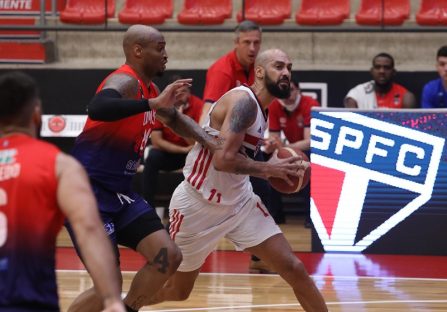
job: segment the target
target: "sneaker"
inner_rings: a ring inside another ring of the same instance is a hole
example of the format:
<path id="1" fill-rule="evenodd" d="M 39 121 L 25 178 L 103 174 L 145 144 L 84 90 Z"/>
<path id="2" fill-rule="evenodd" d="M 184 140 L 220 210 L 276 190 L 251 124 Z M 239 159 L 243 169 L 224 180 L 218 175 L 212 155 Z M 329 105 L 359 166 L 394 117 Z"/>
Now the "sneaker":
<path id="1" fill-rule="evenodd" d="M 277 274 L 277 273 L 270 269 L 262 260 L 258 260 L 258 261 L 251 260 L 250 263 L 249 267 L 249 271 L 250 273 L 267 274 Z"/>

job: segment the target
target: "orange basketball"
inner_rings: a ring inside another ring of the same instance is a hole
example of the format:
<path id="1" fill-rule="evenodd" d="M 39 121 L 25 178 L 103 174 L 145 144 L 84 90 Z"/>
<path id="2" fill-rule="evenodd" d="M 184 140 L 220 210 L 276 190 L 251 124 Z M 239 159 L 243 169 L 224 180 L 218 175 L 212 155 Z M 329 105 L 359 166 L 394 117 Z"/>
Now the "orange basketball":
<path id="1" fill-rule="evenodd" d="M 309 183 L 310 177 L 310 171 L 311 167 L 310 164 L 309 159 L 306 154 L 302 151 L 295 147 L 283 147 L 278 149 L 278 159 L 286 158 L 294 156 L 301 155 L 303 164 L 307 166 L 304 173 L 303 177 L 290 177 L 294 185 L 289 185 L 285 180 L 278 178 L 270 178 L 268 179 L 272 187 L 279 192 L 287 194 L 299 192 L 301 190 Z"/>

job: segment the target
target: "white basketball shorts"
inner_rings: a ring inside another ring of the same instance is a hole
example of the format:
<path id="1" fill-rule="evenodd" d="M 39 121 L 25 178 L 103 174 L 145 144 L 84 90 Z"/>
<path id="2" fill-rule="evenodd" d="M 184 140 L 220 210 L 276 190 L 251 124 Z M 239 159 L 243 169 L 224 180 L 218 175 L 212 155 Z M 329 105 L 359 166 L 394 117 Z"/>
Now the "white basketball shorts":
<path id="1" fill-rule="evenodd" d="M 216 247 L 220 240 L 224 237 L 230 240 L 235 246 L 237 250 L 241 250 L 258 245 L 267 239 L 281 232 L 259 197 L 253 193 L 250 200 L 238 208 L 216 204 L 211 204 L 205 200 L 186 182 L 182 182 L 174 191 L 169 208 L 170 222 L 170 233 L 171 237 L 183 252 L 183 260 L 178 270 L 182 272 L 188 272 L 200 269 L 207 257 Z"/>

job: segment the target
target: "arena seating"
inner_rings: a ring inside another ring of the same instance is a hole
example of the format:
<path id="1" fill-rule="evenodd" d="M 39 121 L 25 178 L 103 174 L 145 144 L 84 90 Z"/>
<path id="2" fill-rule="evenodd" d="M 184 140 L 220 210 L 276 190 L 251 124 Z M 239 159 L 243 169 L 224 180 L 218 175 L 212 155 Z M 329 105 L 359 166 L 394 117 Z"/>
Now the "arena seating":
<path id="1" fill-rule="evenodd" d="M 244 15 L 245 19 L 251 20 L 256 22 L 262 25 L 275 25 L 282 24 L 286 18 L 289 18 L 291 14 L 291 0 L 245 0 L 245 13 Z M 240 10 L 237 15 L 237 21 L 240 22 L 242 21 L 242 13 Z"/>
<path id="2" fill-rule="evenodd" d="M 105 22 L 107 18 L 113 17 L 115 13 L 115 0 L 67 0 L 65 8 L 60 12 L 60 20 L 65 23 L 82 24 L 101 24 Z M 107 17 L 106 16 L 105 11 L 107 6 Z"/>
<path id="3" fill-rule="evenodd" d="M 38 40 L 13 40 L 9 41 L 0 41 L 0 63 L 44 63 L 48 61 L 49 55 L 47 52 L 45 43 Z"/>
<path id="4" fill-rule="evenodd" d="M 342 23 L 349 16 L 350 12 L 350 5 L 349 0 L 302 0 L 300 9 L 297 12 L 295 16 L 296 23 L 303 25 L 337 25 Z"/>
<path id="5" fill-rule="evenodd" d="M 119 22 L 125 24 L 160 24 L 164 23 L 166 18 L 172 17 L 173 11 L 173 4 L 172 0 L 147 0 L 143 1 L 139 0 L 127 0 L 123 8 L 118 15 Z"/>
<path id="6" fill-rule="evenodd" d="M 207 25 L 220 24 L 224 23 L 225 19 L 231 17 L 232 13 L 232 0 L 185 0 L 184 5 L 182 9 L 179 13 L 177 17 L 179 23 L 183 24 L 196 25 Z"/>
<path id="7" fill-rule="evenodd" d="M 416 21 L 419 25 L 434 26 L 443 26 L 447 25 L 447 0 L 421 0 L 421 5 L 419 10 L 416 14 Z"/>
<path id="8" fill-rule="evenodd" d="M 410 5 L 409 0 L 362 0 L 359 10 L 355 17 L 356 21 L 359 25 L 402 25 L 405 20 L 409 17 L 410 13 Z"/>

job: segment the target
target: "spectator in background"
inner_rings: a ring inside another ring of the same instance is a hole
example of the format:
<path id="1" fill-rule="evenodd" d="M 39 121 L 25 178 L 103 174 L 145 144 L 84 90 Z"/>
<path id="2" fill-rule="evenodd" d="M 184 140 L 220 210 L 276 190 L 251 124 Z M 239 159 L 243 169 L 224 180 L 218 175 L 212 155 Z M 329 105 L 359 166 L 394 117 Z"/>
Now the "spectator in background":
<path id="1" fill-rule="evenodd" d="M 235 30 L 234 49 L 220 58 L 207 70 L 206 81 L 203 98 L 205 103 L 202 115 L 201 122 L 206 117 L 210 107 L 216 101 L 226 92 L 233 88 L 242 84 L 251 85 L 254 81 L 254 63 L 261 47 L 262 35 L 262 31 L 259 25 L 251 21 L 247 20 L 240 23 Z"/>
<path id="2" fill-rule="evenodd" d="M 421 108 L 447 108 L 447 45 L 439 48 L 437 52 L 436 63 L 436 67 L 440 78 L 431 81 L 426 84 L 423 89 L 422 95 Z"/>
<path id="3" fill-rule="evenodd" d="M 281 131 L 289 143 L 285 146 L 293 146 L 298 148 L 310 156 L 310 129 L 311 109 L 320 105 L 316 100 L 308 96 L 302 95 L 299 84 L 296 80 L 292 80 L 290 88 L 291 92 L 289 98 L 285 99 L 277 99 L 273 101 L 269 107 L 268 124 L 269 122 L 269 135 L 265 145 L 265 152 L 271 154 L 276 149 L 285 145 L 281 140 Z M 305 227 L 309 228 L 311 224 L 310 217 L 310 184 L 300 191 L 305 200 Z M 274 211 L 278 213 L 277 219 L 284 219 L 282 202 L 280 193 L 273 189 L 271 189 L 271 203 L 279 206 Z"/>
<path id="4" fill-rule="evenodd" d="M 373 80 L 358 85 L 349 91 L 344 100 L 344 106 L 348 108 L 372 109 L 379 108 L 416 108 L 416 100 L 414 95 L 404 87 L 398 84 L 393 81 L 396 74 L 393 57 L 389 54 L 385 53 L 380 53 L 373 58 L 372 67 L 370 70 Z"/>
<path id="5" fill-rule="evenodd" d="M 120 296 L 120 277 L 116 270 L 116 263 L 111 244 L 104 230 L 98 211 L 97 204 L 84 169 L 74 158 L 61 152 L 57 147 L 36 138 L 41 125 L 41 105 L 36 84 L 32 78 L 20 72 L 10 72 L 0 76 L 0 171 L 4 173 L 0 181 L 0 310 L 21 312 L 32 311 L 59 311 L 59 307 L 55 269 L 55 258 L 56 238 L 66 217 L 70 220 L 87 268 L 95 284 L 98 296 L 99 306 L 96 311 L 125 312 Z"/>
<path id="6" fill-rule="evenodd" d="M 193 146 L 195 141 L 191 139 L 185 139 L 177 135 L 169 128 L 156 119 L 151 136 L 151 144 L 148 155 L 145 162 L 143 174 L 144 186 L 143 192 L 146 200 L 154 207 L 154 196 L 157 192 L 158 180 L 158 175 L 160 170 L 167 171 L 172 171 L 183 168 L 187 154 Z M 194 121 L 199 122 L 203 106 L 203 101 L 199 98 L 191 94 L 190 88 L 186 86 L 181 88 L 180 92 L 182 93 L 178 100 L 176 107 L 178 111 L 192 118 Z M 170 83 L 182 78 L 178 75 L 175 75 L 170 78 Z"/>
<path id="7" fill-rule="evenodd" d="M 204 106 L 200 124 L 205 122 L 211 105 L 218 100 L 226 92 L 233 88 L 243 84 L 252 85 L 255 79 L 254 68 L 255 60 L 261 48 L 262 34 L 261 27 L 254 22 L 245 20 L 236 27 L 234 41 L 235 45 L 234 49 L 217 60 L 207 71 L 205 88 L 203 97 L 204 101 Z M 274 207 L 270 200 L 270 196 L 271 188 L 267 181 L 256 177 L 250 177 L 254 192 L 260 197 L 272 215 L 277 214 L 273 210 Z M 250 267 L 251 272 L 269 273 L 270 272 L 266 265 L 256 257 L 252 256 Z M 264 161 L 262 153 L 257 153 L 256 160 L 260 161 Z"/>

